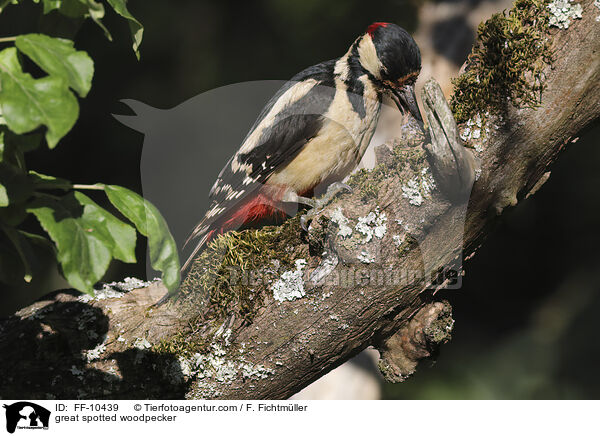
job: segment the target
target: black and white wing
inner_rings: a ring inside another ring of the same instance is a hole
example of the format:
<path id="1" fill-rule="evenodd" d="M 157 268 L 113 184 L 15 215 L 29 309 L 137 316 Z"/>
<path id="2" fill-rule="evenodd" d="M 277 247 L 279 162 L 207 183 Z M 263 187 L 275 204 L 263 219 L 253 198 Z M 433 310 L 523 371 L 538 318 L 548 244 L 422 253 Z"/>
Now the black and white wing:
<path id="1" fill-rule="evenodd" d="M 333 75 L 335 60 L 331 60 L 306 69 L 292 78 L 270 99 L 236 153 L 223 168 L 211 190 L 209 195 L 213 200 L 213 204 L 200 224 L 196 227 L 188 240 L 200 236 L 210 230 L 212 224 L 217 222 L 220 218 L 263 184 L 274 171 L 290 162 L 319 131 L 324 123 L 323 115 L 328 109 L 335 94 Z"/>

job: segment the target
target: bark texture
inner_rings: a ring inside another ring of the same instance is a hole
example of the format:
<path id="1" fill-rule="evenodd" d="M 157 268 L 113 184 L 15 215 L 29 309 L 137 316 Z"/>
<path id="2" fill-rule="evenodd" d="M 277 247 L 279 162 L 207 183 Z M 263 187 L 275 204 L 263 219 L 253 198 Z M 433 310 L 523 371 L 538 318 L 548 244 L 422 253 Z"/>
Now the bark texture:
<path id="1" fill-rule="evenodd" d="M 312 222 L 307 235 L 300 230 L 297 219 L 269 232 L 286 244 L 277 246 L 282 258 L 301 260 L 296 269 L 276 264 L 278 255 L 261 265 L 275 275 L 273 282 L 262 285 L 249 281 L 247 286 L 257 293 L 250 318 L 241 311 L 217 312 L 205 289 L 195 289 L 192 276 L 184 286 L 188 290 L 179 300 L 157 307 L 151 306 L 166 293 L 159 282 L 118 295 L 104 292 L 89 302 L 70 291 L 56 292 L 0 322 L 0 350 L 1 360 L 0 396 L 4 398 L 170 398 L 270 399 L 287 398 L 368 346 L 373 345 L 381 351 L 380 367 L 390 380 L 401 380 L 414 371 L 418 361 L 434 354 L 436 345 L 448 341 L 453 322 L 448 304 L 435 300 L 435 288 L 461 279 L 450 271 L 460 271 L 462 255 L 471 256 L 502 211 L 536 190 L 548 177 L 548 169 L 562 149 L 600 115 L 600 24 L 594 20 L 600 13 L 592 0 L 584 0 L 582 19 L 573 21 L 568 29 L 549 29 L 555 61 L 545 69 L 545 87 L 539 107 L 518 109 L 508 104 L 501 118 L 492 118 L 480 129 L 486 134 L 474 141 L 477 178 L 470 194 L 446 188 L 441 179 L 455 176 L 439 171 L 435 160 L 452 149 L 453 138 L 445 152 L 432 152 L 436 147 L 412 132 L 377 150 L 380 166 L 366 180 L 364 185 L 334 199 Z M 423 186 L 426 168 L 431 168 L 439 187 L 431 191 Z M 274 298 L 274 283 L 283 285 L 289 299 L 280 302 Z M 297 270 L 308 271 L 301 287 L 292 280 Z M 362 233 L 356 225 L 365 220 L 370 229 Z M 343 225 L 350 227 L 352 234 L 344 236 Z M 420 159 L 420 150 L 427 150 L 427 160 Z M 366 196 L 364 188 L 378 188 Z M 451 153 L 459 166 L 465 162 Z M 414 179 L 418 192 L 409 190 Z"/>

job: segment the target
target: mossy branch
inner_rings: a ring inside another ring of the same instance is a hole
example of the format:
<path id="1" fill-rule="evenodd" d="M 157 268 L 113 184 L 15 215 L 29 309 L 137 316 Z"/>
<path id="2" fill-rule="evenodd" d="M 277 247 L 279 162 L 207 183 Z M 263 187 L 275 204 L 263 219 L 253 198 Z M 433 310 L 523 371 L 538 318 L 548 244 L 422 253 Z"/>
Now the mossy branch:
<path id="1" fill-rule="evenodd" d="M 0 382 L 1 397 L 61 398 L 286 398 L 372 344 L 384 351 L 381 365 L 391 377 L 401 379 L 438 344 L 445 341 L 452 323 L 447 306 L 436 301 L 432 288 L 445 285 L 437 274 L 481 244 L 498 214 L 535 191 L 562 149 L 583 129 L 600 116 L 600 25 L 594 20 L 599 13 L 591 0 L 582 1 L 582 18 L 574 20 L 567 29 L 550 28 L 547 4 L 536 0 L 518 0 L 514 9 L 483 24 L 467 70 L 456 82 L 457 90 L 453 104 L 461 133 L 479 160 L 478 178 L 469 198 L 451 199 L 430 183 L 424 139 L 409 135 L 377 149 L 379 167 L 353 177 L 354 192 L 338 198 L 314 219 L 308 234 L 300 230 L 297 218 L 276 227 L 229 234 L 213 243 L 197 260 L 177 302 L 157 307 L 153 306 L 166 292 L 159 282 L 122 294 L 108 289 L 89 302 L 71 292 L 54 293 L 0 323 L 0 350 L 5 377 Z M 272 287 L 286 283 L 293 292 L 276 294 Z M 445 275 L 446 283 L 457 277 Z"/>

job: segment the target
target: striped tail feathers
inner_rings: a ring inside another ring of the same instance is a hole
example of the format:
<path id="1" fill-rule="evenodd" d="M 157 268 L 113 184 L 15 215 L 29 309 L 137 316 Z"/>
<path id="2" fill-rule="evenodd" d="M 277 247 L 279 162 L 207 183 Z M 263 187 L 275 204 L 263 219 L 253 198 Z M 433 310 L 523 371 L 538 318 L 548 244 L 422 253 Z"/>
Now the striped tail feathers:
<path id="1" fill-rule="evenodd" d="M 200 222 L 193 230 L 187 238 L 184 244 L 184 248 L 193 240 L 200 238 L 192 252 L 188 257 L 181 269 L 181 272 L 186 271 L 200 250 L 213 239 L 218 228 L 218 222 L 222 215 L 227 209 L 215 201 L 212 206 L 206 213 L 204 217 Z"/>
<path id="2" fill-rule="evenodd" d="M 208 211 L 203 219 L 194 229 L 185 242 L 184 247 L 194 239 L 200 239 L 181 269 L 182 272 L 186 271 L 202 248 L 212 241 L 215 237 L 226 232 L 239 229 L 245 225 L 267 218 L 284 218 L 286 214 L 279 204 L 281 195 L 283 195 L 284 189 L 277 189 L 275 193 L 272 188 L 267 190 L 268 194 L 263 190 L 258 190 L 246 196 L 236 203 L 227 207 L 219 203 L 215 203 L 212 208 Z"/>
<path id="3" fill-rule="evenodd" d="M 188 238 L 185 242 L 184 247 L 193 239 L 195 239 L 201 235 L 202 235 L 200 241 L 196 245 L 184 264 L 181 269 L 181 273 L 182 272 L 186 271 L 201 249 L 212 240 L 215 230 L 210 230 L 210 226 L 205 226 L 202 231 L 196 232 L 196 228 L 194 231 Z"/>

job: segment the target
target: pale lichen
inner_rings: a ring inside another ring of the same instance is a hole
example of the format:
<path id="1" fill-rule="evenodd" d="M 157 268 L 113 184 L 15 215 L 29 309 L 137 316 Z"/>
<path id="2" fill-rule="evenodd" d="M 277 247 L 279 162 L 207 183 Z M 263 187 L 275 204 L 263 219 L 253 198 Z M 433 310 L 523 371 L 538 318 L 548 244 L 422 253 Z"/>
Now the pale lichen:
<path id="1" fill-rule="evenodd" d="M 270 375 L 274 374 L 274 370 L 268 368 L 261 364 L 250 364 L 242 355 L 235 358 L 227 357 L 227 351 L 223 344 L 215 342 L 210 345 L 211 352 L 203 353 L 195 353 L 190 356 L 178 356 L 178 366 L 181 374 L 189 378 L 194 378 L 198 380 L 205 380 L 205 383 L 198 383 L 198 385 L 204 389 L 210 389 L 212 393 L 210 396 L 218 396 L 215 387 L 206 382 L 213 380 L 220 383 L 229 383 L 236 379 L 240 374 L 245 379 L 258 380 L 267 378 Z M 244 353 L 245 347 L 239 348 L 239 353 Z"/>
<path id="2" fill-rule="evenodd" d="M 343 238 L 347 237 L 352 235 L 352 228 L 348 225 L 350 222 L 348 218 L 344 216 L 343 212 L 341 207 L 337 207 L 331 216 L 331 221 L 338 225 L 339 231 L 338 229 L 337 235 Z"/>
<path id="3" fill-rule="evenodd" d="M 153 282 L 160 281 L 160 279 L 154 279 L 154 281 L 144 281 L 140 279 L 132 277 L 126 277 L 123 281 L 119 282 L 104 283 L 100 289 L 93 289 L 93 295 L 85 294 L 78 297 L 78 301 L 85 302 L 96 301 L 111 298 L 121 298 L 125 293 L 133 290 L 150 286 Z"/>
<path id="4" fill-rule="evenodd" d="M 564 29 L 568 28 L 572 19 L 582 19 L 582 7 L 579 3 L 574 3 L 570 0 L 555 0 L 548 5 L 550 12 L 549 25 Z"/>
<path id="5" fill-rule="evenodd" d="M 358 218 L 358 222 L 355 227 L 355 230 L 365 236 L 361 243 L 368 243 L 375 237 L 379 239 L 383 238 L 387 231 L 387 217 L 385 212 L 380 212 L 378 207 L 373 211 L 372 211 L 366 216 Z"/>
<path id="6" fill-rule="evenodd" d="M 406 237 L 405 233 L 404 235 L 394 235 L 392 238 L 394 243 L 396 247 L 400 247 L 404 242 L 406 238 Z"/>
<path id="7" fill-rule="evenodd" d="M 431 198 L 431 193 L 436 187 L 434 179 L 427 167 L 426 167 L 421 170 L 420 174 L 410 179 L 406 184 L 401 187 L 403 197 L 407 198 L 410 204 L 414 206 L 421 206 L 425 199 Z"/>
<path id="8" fill-rule="evenodd" d="M 84 353 L 84 356 L 87 362 L 90 362 L 99 359 L 102 354 L 106 351 L 106 337 L 105 340 L 101 343 L 97 345 L 94 349 L 88 350 Z"/>
<path id="9" fill-rule="evenodd" d="M 594 4 L 600 11 L 600 0 L 595 0 L 594 3 Z M 598 15 L 595 20 L 596 22 L 600 22 L 600 15 Z"/>
<path id="10" fill-rule="evenodd" d="M 371 254 L 366 251 L 362 250 L 357 256 L 357 259 L 361 262 L 367 264 L 369 264 L 375 262 L 375 257 Z"/>
<path id="11" fill-rule="evenodd" d="M 74 365 L 72 365 L 72 367 L 68 370 L 70 371 L 72 375 L 79 376 L 83 375 L 83 371 L 82 371 L 79 369 Z"/>
<path id="12" fill-rule="evenodd" d="M 143 350 L 151 348 L 152 346 L 149 341 L 145 338 L 137 337 L 134 342 L 133 347 L 139 349 L 139 350 Z"/>
<path id="13" fill-rule="evenodd" d="M 248 379 L 265 379 L 270 375 L 275 374 L 273 370 L 265 367 L 265 366 L 260 364 L 258 365 L 252 365 L 248 363 L 243 363 L 240 368 L 241 369 L 243 378 Z"/>
<path id="14" fill-rule="evenodd" d="M 480 153 L 483 151 L 483 143 L 489 134 L 490 130 L 484 120 L 489 120 L 489 112 L 486 112 L 482 117 L 478 112 L 473 118 L 469 118 L 466 122 L 466 125 L 462 128 L 459 135 L 462 140 L 471 144 L 475 150 Z"/>
<path id="15" fill-rule="evenodd" d="M 279 279 L 274 282 L 271 286 L 271 291 L 272 289 L 274 299 L 280 302 L 287 301 L 285 300 L 291 301 L 303 297 L 305 293 L 303 275 L 303 271 L 306 264 L 306 259 L 297 259 L 295 262 L 296 269 L 284 272 Z"/>

